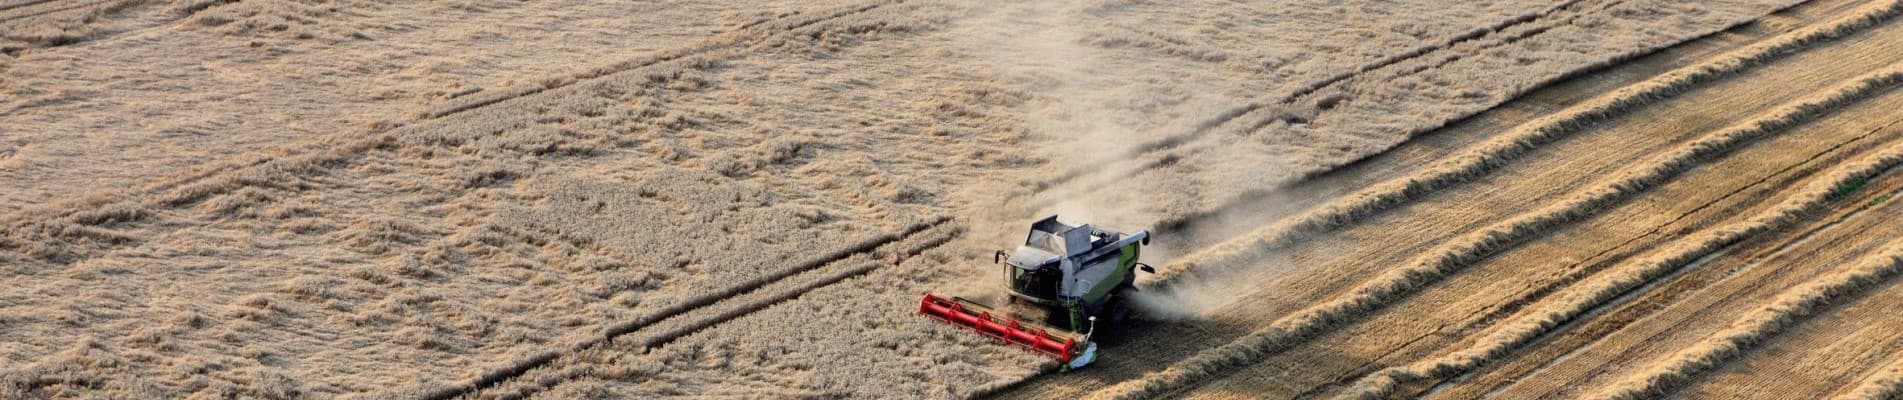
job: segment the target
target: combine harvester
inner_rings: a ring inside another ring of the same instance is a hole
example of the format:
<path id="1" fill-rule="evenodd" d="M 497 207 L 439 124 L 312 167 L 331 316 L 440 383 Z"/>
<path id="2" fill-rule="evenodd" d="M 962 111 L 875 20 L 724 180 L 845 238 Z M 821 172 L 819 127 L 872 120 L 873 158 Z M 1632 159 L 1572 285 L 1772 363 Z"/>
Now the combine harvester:
<path id="1" fill-rule="evenodd" d="M 1094 361 L 1097 345 L 1090 340 L 1099 316 L 1114 325 L 1122 323 L 1132 315 L 1126 299 L 1134 292 L 1135 269 L 1155 273 L 1151 266 L 1138 262 L 1140 246 L 1149 244 L 1149 232 L 1123 233 L 1086 224 L 1073 226 L 1060 222 L 1054 215 L 1033 223 L 1025 243 L 1007 257 L 1002 249 L 994 254 L 994 263 L 1004 262 L 1002 273 L 1010 297 L 1007 312 L 961 298 L 925 294 L 919 310 L 921 314 L 1053 357 L 1062 363 L 1065 371 L 1082 367 Z"/>

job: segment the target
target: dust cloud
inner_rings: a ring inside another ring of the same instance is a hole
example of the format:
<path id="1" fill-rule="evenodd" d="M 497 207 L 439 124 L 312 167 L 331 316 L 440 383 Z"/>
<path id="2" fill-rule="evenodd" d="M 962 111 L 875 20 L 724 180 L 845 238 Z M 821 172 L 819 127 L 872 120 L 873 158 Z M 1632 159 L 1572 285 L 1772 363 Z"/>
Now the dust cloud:
<path id="1" fill-rule="evenodd" d="M 990 197 L 1004 207 L 980 208 L 974 214 L 975 238 L 987 238 L 994 247 L 1007 248 L 1021 241 L 1027 221 L 1054 214 L 1071 223 L 1087 223 L 1130 231 L 1149 228 L 1158 236 L 1170 234 L 1153 230 L 1166 215 L 1156 204 L 1127 200 L 1145 196 L 1103 196 L 1090 194 L 1107 190 L 1145 191 L 1154 186 L 1136 165 L 1144 146 L 1196 129 L 1198 124 L 1225 112 L 1218 104 L 1235 104 L 1233 95 L 1185 89 L 1174 80 L 1152 79 L 1153 71 L 1121 61 L 1114 46 L 1099 46 L 1105 35 L 1087 27 L 1102 26 L 1105 15 L 1125 6 L 1117 1 L 1074 0 L 1051 2 L 1017 2 L 973 9 L 970 18 L 957 27 L 966 52 L 1008 81 L 1022 85 L 1034 100 L 1027 103 L 1023 124 L 1035 145 L 1025 149 L 1048 162 L 1043 173 L 1049 177 L 1106 170 L 1119 171 L 1100 183 L 1025 194 L 1025 188 L 992 187 Z M 1177 319 L 1201 317 L 1203 311 L 1233 301 L 1249 284 L 1214 276 L 1153 292 L 1141 292 L 1132 300 L 1151 318 Z M 953 289 L 979 299 L 1001 300 L 992 274 L 979 274 L 974 280 Z M 1172 261 L 1178 245 L 1146 246 L 1143 261 L 1156 266 Z M 1203 224 L 1250 220 L 1213 218 Z M 1246 228 L 1199 227 L 1214 230 L 1246 230 Z M 1106 186 L 1128 186 L 1121 190 Z"/>

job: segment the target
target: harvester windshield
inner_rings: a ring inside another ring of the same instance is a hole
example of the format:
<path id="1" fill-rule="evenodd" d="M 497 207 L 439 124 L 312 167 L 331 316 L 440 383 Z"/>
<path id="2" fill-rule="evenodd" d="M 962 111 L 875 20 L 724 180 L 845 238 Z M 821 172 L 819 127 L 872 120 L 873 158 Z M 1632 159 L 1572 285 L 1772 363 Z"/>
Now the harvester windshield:
<path id="1" fill-rule="evenodd" d="M 1053 264 L 1043 268 L 1031 269 L 1020 268 L 1013 266 L 1006 267 L 1011 275 L 1011 290 L 1018 293 L 1041 299 L 1054 299 L 1059 288 L 1060 272 Z"/>
<path id="2" fill-rule="evenodd" d="M 1059 267 L 1060 259 L 1056 254 L 1040 249 L 1027 246 L 1018 249 L 1006 263 L 1005 272 L 1010 279 L 1009 284 L 1012 292 L 1040 300 L 1050 300 L 1056 298 L 1061 287 L 1062 272 Z"/>

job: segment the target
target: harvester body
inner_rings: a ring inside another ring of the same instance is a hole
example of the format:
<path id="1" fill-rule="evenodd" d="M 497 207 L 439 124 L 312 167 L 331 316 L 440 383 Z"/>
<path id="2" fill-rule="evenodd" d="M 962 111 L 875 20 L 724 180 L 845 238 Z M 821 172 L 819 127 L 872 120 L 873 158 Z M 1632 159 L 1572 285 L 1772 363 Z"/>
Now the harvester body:
<path id="1" fill-rule="evenodd" d="M 1050 216 L 1033 224 L 1024 245 L 1018 247 L 1004 262 L 1003 273 L 1012 300 L 1032 303 L 1057 312 L 1048 316 L 1044 323 L 1069 330 L 1089 333 L 1088 318 L 1096 315 L 1120 319 L 1128 309 L 1119 308 L 1121 299 L 1133 286 L 1141 244 L 1148 243 L 1148 231 L 1140 231 L 1128 234 L 1089 225 L 1067 225 Z M 1004 258 L 1001 250 L 993 259 Z"/>
<path id="2" fill-rule="evenodd" d="M 1155 271 L 1139 261 L 1140 247 L 1149 243 L 1148 231 L 1125 233 L 1086 224 L 1069 225 L 1051 216 L 1033 223 L 1023 245 L 1008 254 L 1001 250 L 994 255 L 994 263 L 1002 264 L 1002 276 L 1012 311 L 1006 312 L 960 298 L 948 298 L 927 294 L 921 305 L 919 313 L 1057 358 L 1068 369 L 1080 367 L 1094 360 L 1096 345 L 1089 340 L 1099 320 L 1113 324 L 1123 322 L 1131 313 L 1124 300 L 1134 291 L 1135 270 Z"/>

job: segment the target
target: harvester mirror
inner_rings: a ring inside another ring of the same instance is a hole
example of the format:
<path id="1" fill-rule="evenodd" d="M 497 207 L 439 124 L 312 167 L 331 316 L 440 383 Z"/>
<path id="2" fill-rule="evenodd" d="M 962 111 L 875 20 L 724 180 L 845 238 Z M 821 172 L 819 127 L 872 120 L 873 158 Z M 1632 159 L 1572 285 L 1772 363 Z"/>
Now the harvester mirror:
<path id="1" fill-rule="evenodd" d="M 1153 267 L 1147 264 L 1143 263 L 1136 263 L 1137 268 L 1145 272 L 1154 274 L 1156 271 Z"/>
<path id="2" fill-rule="evenodd" d="M 994 254 L 994 264 L 1000 263 L 1005 254 L 1004 250 L 997 250 Z"/>

